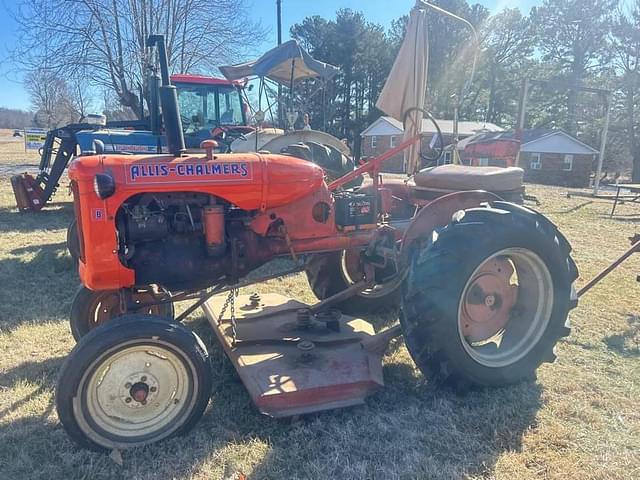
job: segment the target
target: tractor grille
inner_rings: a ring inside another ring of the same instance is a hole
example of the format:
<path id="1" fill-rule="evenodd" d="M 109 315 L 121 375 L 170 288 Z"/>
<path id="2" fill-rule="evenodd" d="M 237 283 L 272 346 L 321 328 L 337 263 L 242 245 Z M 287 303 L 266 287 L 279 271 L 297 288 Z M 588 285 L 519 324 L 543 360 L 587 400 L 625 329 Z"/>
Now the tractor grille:
<path id="1" fill-rule="evenodd" d="M 76 181 L 71 181 L 70 185 L 73 196 L 74 213 L 76 220 L 76 229 L 78 238 L 79 252 L 79 257 L 82 262 L 85 263 L 85 250 L 83 234 L 82 225 L 82 219 L 80 203 L 80 198 L 78 186 Z"/>

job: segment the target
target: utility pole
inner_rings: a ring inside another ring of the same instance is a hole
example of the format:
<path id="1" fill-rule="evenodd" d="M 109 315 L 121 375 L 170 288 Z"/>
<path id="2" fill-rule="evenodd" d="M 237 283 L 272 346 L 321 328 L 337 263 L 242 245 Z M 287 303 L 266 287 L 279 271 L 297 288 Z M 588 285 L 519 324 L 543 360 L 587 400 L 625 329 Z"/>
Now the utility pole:
<path id="1" fill-rule="evenodd" d="M 609 92 L 602 93 L 604 101 L 605 119 L 601 137 L 597 168 L 594 180 L 594 189 L 593 194 L 598 196 L 600 179 L 602 172 L 602 168 L 605 155 L 605 151 L 610 120 L 611 102 L 611 93 Z"/>
<path id="2" fill-rule="evenodd" d="M 277 42 L 278 46 L 282 44 L 282 30 L 281 7 L 281 0 L 276 0 L 277 12 Z M 281 100 L 282 98 L 282 85 L 278 82 L 278 122 L 280 127 L 283 128 L 283 117 L 284 119 L 282 104 Z"/>
<path id="3" fill-rule="evenodd" d="M 529 86 L 529 78 L 525 77 L 522 84 L 521 95 L 519 103 L 518 117 L 518 121 L 515 133 L 515 136 L 521 146 L 525 123 L 527 103 L 528 98 Z M 515 166 L 518 167 L 520 166 L 520 149 L 519 147 L 516 155 Z"/>

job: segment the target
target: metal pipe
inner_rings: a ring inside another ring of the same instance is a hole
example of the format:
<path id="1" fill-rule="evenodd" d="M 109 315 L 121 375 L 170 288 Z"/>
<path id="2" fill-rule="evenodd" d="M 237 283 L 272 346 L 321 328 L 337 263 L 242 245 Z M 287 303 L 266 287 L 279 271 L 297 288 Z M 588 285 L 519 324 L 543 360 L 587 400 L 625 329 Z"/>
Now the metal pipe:
<path id="1" fill-rule="evenodd" d="M 161 73 L 162 85 L 159 90 L 159 96 L 167 141 L 167 146 L 170 153 L 174 156 L 180 156 L 186 151 L 183 130 L 180 115 L 176 88 L 171 84 L 168 64 L 168 60 L 164 35 L 149 35 L 146 46 L 151 47 L 155 46 L 157 50 Z"/>
<path id="2" fill-rule="evenodd" d="M 431 9 L 452 19 L 462 22 L 471 30 L 476 47 L 473 60 L 471 73 L 468 81 L 462 89 L 459 100 L 460 105 L 472 83 L 475 76 L 480 47 L 480 39 L 476 29 L 469 21 L 451 12 L 424 0 L 417 0 L 416 6 L 423 6 Z"/>
<path id="3" fill-rule="evenodd" d="M 610 273 L 634 253 L 640 251 L 640 238 L 633 243 L 633 244 L 626 252 L 611 264 L 592 279 L 583 287 L 577 292 L 578 299 L 579 298 L 590 290 L 594 286 Z"/>

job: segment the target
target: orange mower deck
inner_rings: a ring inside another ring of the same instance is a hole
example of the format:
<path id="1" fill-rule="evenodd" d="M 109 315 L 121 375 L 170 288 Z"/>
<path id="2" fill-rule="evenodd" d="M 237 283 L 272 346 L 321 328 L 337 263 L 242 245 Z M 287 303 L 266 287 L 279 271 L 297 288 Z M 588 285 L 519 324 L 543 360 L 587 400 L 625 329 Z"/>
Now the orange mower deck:
<path id="1" fill-rule="evenodd" d="M 234 347 L 229 309 L 219 320 L 227 295 L 221 295 L 213 298 L 203 305 L 207 317 L 224 349 L 260 412 L 273 417 L 285 417 L 362 404 L 367 396 L 383 386 L 381 349 L 367 347 L 367 341 L 374 338 L 375 333 L 372 325 L 364 320 L 342 315 L 319 317 L 297 312 L 309 308 L 305 304 L 278 294 L 266 294 L 261 296 L 240 295 L 235 299 L 236 311 L 236 343 Z"/>

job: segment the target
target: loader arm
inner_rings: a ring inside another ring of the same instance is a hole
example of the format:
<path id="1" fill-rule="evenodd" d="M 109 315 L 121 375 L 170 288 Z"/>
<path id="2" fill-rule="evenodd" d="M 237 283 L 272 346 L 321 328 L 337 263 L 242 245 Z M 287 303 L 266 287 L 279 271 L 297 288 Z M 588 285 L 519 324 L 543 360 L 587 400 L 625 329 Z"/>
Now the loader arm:
<path id="1" fill-rule="evenodd" d="M 49 131 L 42 149 L 38 173 L 35 178 L 31 174 L 25 173 L 11 177 L 11 181 L 19 210 L 24 211 L 30 210 L 38 211 L 49 201 L 56 191 L 59 185 L 60 179 L 72 157 L 76 154 L 77 146 L 76 132 L 96 127 L 85 124 L 71 124 L 64 127 Z"/>

